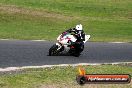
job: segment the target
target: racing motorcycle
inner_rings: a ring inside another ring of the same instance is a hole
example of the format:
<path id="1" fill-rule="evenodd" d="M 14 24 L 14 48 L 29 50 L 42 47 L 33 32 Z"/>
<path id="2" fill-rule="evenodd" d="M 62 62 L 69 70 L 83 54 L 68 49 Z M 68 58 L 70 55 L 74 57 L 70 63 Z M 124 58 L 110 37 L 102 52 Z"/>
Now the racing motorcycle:
<path id="1" fill-rule="evenodd" d="M 66 33 L 64 34 L 60 34 L 57 39 L 58 42 L 52 46 L 49 50 L 49 56 L 55 56 L 60 55 L 65 53 L 66 54 L 73 56 L 79 57 L 81 52 L 84 50 L 84 44 L 90 39 L 90 35 L 85 35 L 85 41 L 82 42 L 84 43 L 77 42 L 79 43 L 75 43 L 77 39 L 75 35 L 70 33 Z"/>

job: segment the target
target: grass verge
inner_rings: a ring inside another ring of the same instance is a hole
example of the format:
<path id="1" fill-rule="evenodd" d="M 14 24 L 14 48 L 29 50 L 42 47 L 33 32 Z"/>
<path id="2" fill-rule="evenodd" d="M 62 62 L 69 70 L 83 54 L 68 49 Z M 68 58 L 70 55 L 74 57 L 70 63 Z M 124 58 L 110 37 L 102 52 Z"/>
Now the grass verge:
<path id="1" fill-rule="evenodd" d="M 117 41 L 128 42 L 132 42 L 132 30 L 131 32 L 132 26 L 132 1 L 130 0 L 98 0 L 71 0 L 73 1 L 67 0 L 54 0 L 56 1 L 50 0 L 38 0 L 40 1 L 34 0 L 0 0 L 0 38 L 7 39 L 22 39 L 27 40 L 40 39 L 51 40 L 55 40 L 58 35 L 59 34 L 66 29 L 73 27 L 77 24 L 79 23 L 83 24 L 85 32 L 91 35 L 91 40 L 89 41 L 113 41 L 111 42 Z"/>
<path id="2" fill-rule="evenodd" d="M 48 88 L 64 88 L 62 87 L 70 88 L 74 88 L 72 87 L 79 88 L 88 88 L 86 87 L 95 88 L 107 88 L 105 87 L 112 88 L 131 88 L 132 86 L 132 82 L 129 84 L 107 84 L 109 85 L 103 84 L 87 84 L 83 86 L 81 86 L 77 84 L 75 79 L 77 74 L 78 74 L 78 67 L 73 67 L 70 66 L 66 67 L 56 67 L 48 68 L 30 69 L 25 69 L 21 71 L 10 72 L 6 73 L 2 73 L 0 77 L 0 88 Z M 119 65 L 96 65 L 94 66 L 84 66 L 85 69 L 87 74 L 128 74 L 132 75 L 132 70 L 131 66 Z"/>

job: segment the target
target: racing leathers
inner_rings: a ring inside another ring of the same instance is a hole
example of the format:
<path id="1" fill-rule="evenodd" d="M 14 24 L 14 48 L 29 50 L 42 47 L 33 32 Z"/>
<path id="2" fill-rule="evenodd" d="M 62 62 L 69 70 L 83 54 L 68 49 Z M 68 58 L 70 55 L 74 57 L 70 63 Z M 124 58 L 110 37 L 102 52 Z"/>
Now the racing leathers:
<path id="1" fill-rule="evenodd" d="M 85 41 L 85 34 L 83 30 L 78 30 L 74 28 L 70 29 L 69 29 L 64 32 L 63 33 L 67 32 L 72 34 L 77 38 L 76 42 L 69 41 L 68 44 L 69 42 L 69 48 L 71 46 L 75 46 L 77 48 L 82 48 L 82 52 L 84 47 L 79 47 L 84 45 L 84 42 L 82 41 Z"/>

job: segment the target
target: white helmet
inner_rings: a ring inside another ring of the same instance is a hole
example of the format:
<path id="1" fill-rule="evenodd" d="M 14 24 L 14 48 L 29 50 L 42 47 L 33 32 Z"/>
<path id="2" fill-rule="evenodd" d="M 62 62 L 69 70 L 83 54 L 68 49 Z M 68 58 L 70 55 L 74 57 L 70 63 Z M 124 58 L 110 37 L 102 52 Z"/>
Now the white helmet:
<path id="1" fill-rule="evenodd" d="M 76 25 L 76 30 L 83 30 L 82 25 L 80 24 L 78 25 Z"/>

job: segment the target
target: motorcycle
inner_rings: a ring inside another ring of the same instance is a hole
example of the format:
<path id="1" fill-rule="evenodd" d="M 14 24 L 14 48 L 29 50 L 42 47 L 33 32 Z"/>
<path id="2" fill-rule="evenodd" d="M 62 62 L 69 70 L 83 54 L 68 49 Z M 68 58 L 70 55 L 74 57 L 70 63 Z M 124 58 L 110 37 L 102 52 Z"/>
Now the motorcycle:
<path id="1" fill-rule="evenodd" d="M 85 35 L 85 42 L 84 40 L 81 44 L 80 42 L 76 43 L 75 43 L 77 39 L 74 34 L 68 33 L 64 33 L 66 34 L 60 34 L 57 39 L 58 42 L 52 46 L 49 50 L 49 56 L 55 56 L 60 55 L 65 53 L 69 55 L 79 57 L 81 52 L 84 50 L 84 44 L 90 39 L 90 35 Z"/>

